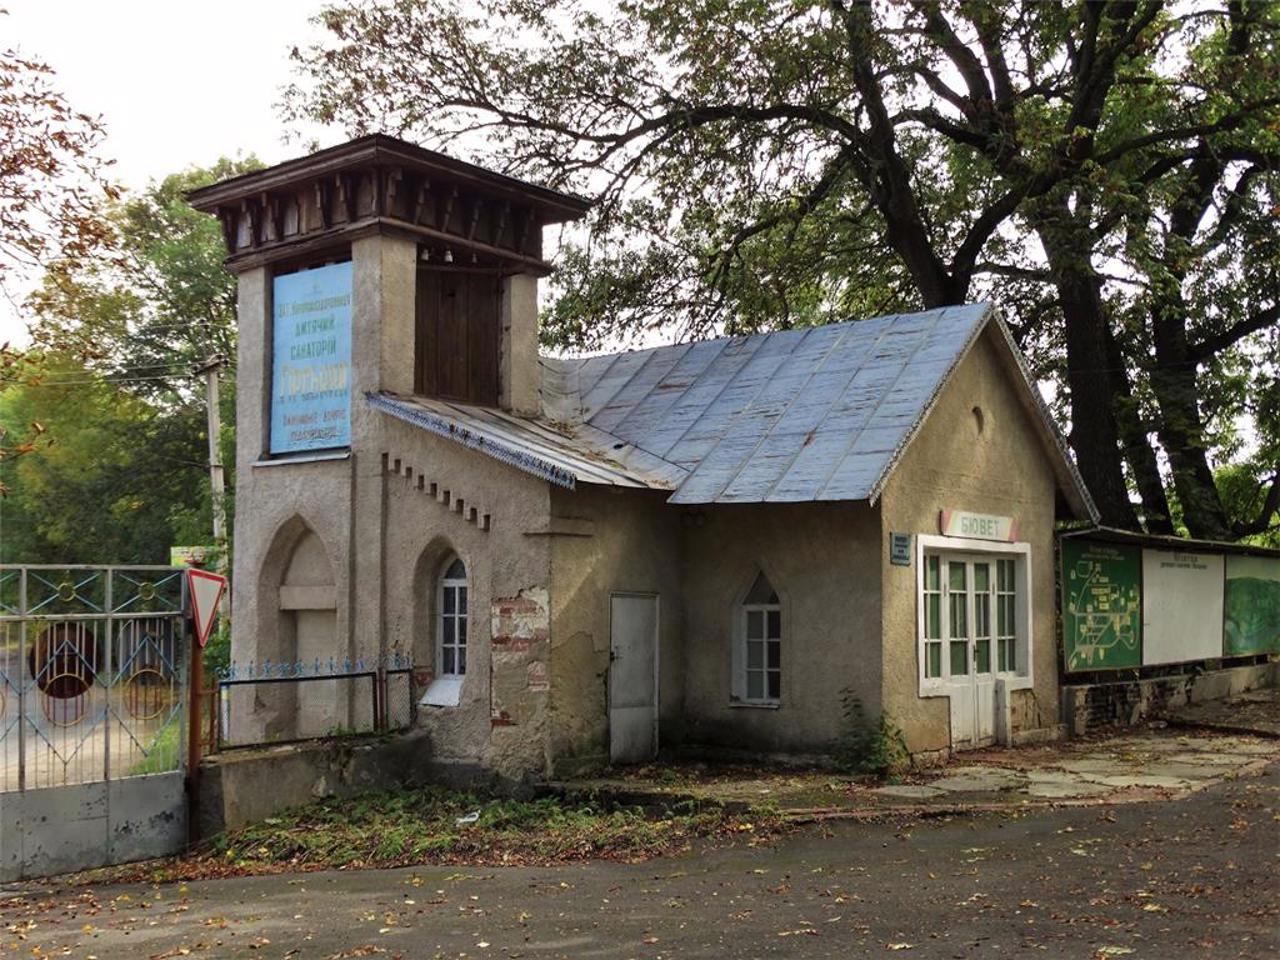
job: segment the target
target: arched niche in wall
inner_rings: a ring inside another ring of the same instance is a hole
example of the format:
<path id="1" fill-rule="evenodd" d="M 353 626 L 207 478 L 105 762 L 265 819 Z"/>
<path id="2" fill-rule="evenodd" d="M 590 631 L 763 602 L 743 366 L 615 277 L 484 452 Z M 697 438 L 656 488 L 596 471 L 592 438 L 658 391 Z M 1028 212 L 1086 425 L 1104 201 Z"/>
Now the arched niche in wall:
<path id="1" fill-rule="evenodd" d="M 289 673 L 313 676 L 339 670 L 346 656 L 337 639 L 337 592 L 332 562 L 323 541 L 305 521 L 296 516 L 281 526 L 265 559 L 260 580 L 260 597 L 275 599 L 275 622 L 258 638 L 257 663 L 293 664 Z M 266 723 L 266 734 L 283 738 L 321 736 L 346 726 L 350 713 L 348 680 L 307 680 L 255 686 L 254 710 Z"/>

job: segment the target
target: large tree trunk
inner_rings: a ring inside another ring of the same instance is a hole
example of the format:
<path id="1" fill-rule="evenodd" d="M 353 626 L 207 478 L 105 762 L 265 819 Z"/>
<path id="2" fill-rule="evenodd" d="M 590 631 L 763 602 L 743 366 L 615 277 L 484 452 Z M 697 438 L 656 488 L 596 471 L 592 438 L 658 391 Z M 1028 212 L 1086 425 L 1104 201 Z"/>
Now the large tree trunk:
<path id="1" fill-rule="evenodd" d="M 1162 262 L 1168 273 L 1168 281 L 1156 289 L 1159 299 L 1150 313 L 1155 360 L 1149 378 L 1159 411 L 1158 435 L 1168 457 L 1173 477 L 1173 483 L 1188 532 L 1194 537 L 1209 539 L 1232 539 L 1234 532 L 1209 465 L 1198 393 L 1197 366 L 1189 348 L 1186 329 L 1188 310 L 1182 291 L 1197 230 L 1213 199 L 1215 189 L 1223 174 L 1224 162 L 1207 150 L 1193 162 L 1185 188 L 1173 207 Z"/>
<path id="2" fill-rule="evenodd" d="M 1102 301 L 1101 284 L 1089 260 L 1090 242 L 1086 231 L 1072 223 L 1072 214 L 1064 197 L 1045 201 L 1037 231 L 1044 247 L 1063 313 L 1067 359 L 1066 379 L 1070 397 L 1072 427 L 1069 438 L 1080 471 L 1100 513 L 1102 523 L 1125 529 L 1140 529 L 1124 476 L 1121 438 L 1116 411 L 1119 379 L 1113 364 L 1108 318 Z"/>
<path id="3" fill-rule="evenodd" d="M 1187 530 L 1193 537 L 1224 540 L 1233 538 L 1233 530 L 1215 483 L 1203 437 L 1203 423 L 1199 406 L 1196 364 L 1189 358 L 1181 296 L 1176 296 L 1162 308 L 1152 312 L 1152 328 L 1156 362 L 1150 373 L 1151 384 L 1159 409 L 1158 435 L 1169 459 L 1175 489 Z"/>
<path id="4" fill-rule="evenodd" d="M 1142 504 L 1142 524 L 1148 533 L 1173 534 L 1174 530 L 1170 508 L 1155 451 L 1149 439 L 1147 426 L 1141 416 L 1123 352 L 1109 324 L 1104 326 L 1108 350 L 1108 366 L 1113 384 L 1117 422 L 1126 461 Z"/>

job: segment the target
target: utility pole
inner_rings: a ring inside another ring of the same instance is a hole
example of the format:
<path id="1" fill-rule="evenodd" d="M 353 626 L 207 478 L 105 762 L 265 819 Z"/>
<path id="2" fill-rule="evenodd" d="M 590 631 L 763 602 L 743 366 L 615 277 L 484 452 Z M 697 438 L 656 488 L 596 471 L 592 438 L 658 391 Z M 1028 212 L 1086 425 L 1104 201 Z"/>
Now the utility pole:
<path id="1" fill-rule="evenodd" d="M 223 455 L 220 442 L 223 425 L 218 405 L 218 373 L 227 363 L 227 357 L 214 355 L 196 370 L 197 374 L 205 374 L 205 399 L 209 436 L 209 486 L 211 511 L 214 516 L 214 547 L 218 552 L 218 572 L 226 578 L 230 575 L 227 560 L 227 475 L 223 469 Z M 219 627 L 225 630 L 229 617 L 227 610 L 230 600 L 230 595 L 223 597 L 223 606 L 219 615 Z"/>
<path id="2" fill-rule="evenodd" d="M 217 553 L 217 572 L 225 577 L 228 573 L 227 564 L 227 548 L 225 490 L 225 473 L 221 458 L 220 443 L 219 373 L 226 359 L 216 355 L 207 360 L 196 372 L 204 374 L 206 382 L 207 423 L 213 536 Z"/>

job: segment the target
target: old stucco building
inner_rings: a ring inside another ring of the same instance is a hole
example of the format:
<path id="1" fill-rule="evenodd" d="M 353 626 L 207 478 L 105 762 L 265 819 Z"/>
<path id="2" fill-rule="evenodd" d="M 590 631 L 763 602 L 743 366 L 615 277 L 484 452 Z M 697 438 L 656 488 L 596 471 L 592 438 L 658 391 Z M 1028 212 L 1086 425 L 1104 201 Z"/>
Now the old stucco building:
<path id="1" fill-rule="evenodd" d="M 537 354 L 537 280 L 551 269 L 542 256 L 541 227 L 583 215 L 582 201 L 489 172 L 387 137 L 372 136 L 198 191 L 192 202 L 220 217 L 239 286 L 237 510 L 233 652 L 239 661 L 374 657 L 398 650 L 422 667 L 421 715 L 435 759 L 483 766 L 510 777 L 553 775 L 613 760 L 648 759 L 661 745 L 700 744 L 763 753 L 822 754 L 841 736 L 843 698 L 856 696 L 870 715 L 886 711 L 918 754 L 1036 735 L 1058 723 L 1052 539 L 1055 516 L 1089 517 L 1093 508 L 1001 321 L 983 305 L 573 360 Z M 316 733 L 351 720 L 334 698 L 257 704 L 262 725 L 293 733 Z"/>

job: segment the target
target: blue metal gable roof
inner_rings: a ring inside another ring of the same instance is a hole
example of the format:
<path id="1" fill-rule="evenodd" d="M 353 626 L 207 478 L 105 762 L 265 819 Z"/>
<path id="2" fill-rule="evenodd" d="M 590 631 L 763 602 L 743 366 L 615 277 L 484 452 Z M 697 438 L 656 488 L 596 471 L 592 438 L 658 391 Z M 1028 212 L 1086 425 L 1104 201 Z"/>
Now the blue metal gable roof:
<path id="1" fill-rule="evenodd" d="M 990 311 L 984 303 L 741 338 L 729 338 L 577 360 L 552 361 L 579 402 L 575 413 L 591 425 L 690 472 L 670 499 L 679 504 L 873 499 L 902 447 L 906 444 L 940 386 L 981 329 Z"/>
<path id="2" fill-rule="evenodd" d="M 996 327 L 1010 374 L 1043 440 L 1065 495 L 1079 517 L 1096 517 L 1096 510 L 1011 336 L 985 303 L 744 337 L 724 338 L 586 358 L 541 358 L 541 417 L 530 417 L 416 397 L 370 396 L 369 402 L 393 416 L 472 447 L 554 483 L 570 486 L 577 482 L 671 490 L 674 504 L 876 500 L 952 373 L 989 322 Z"/>

